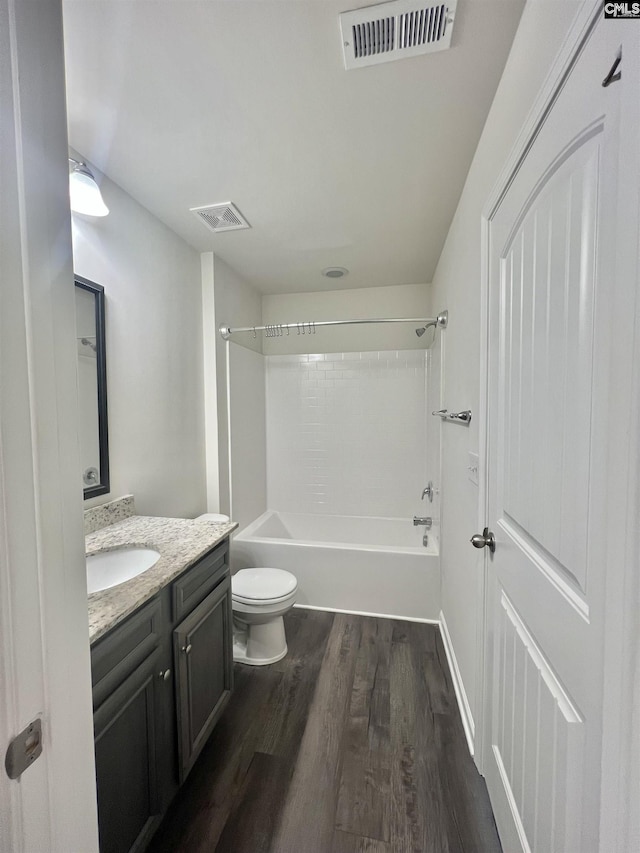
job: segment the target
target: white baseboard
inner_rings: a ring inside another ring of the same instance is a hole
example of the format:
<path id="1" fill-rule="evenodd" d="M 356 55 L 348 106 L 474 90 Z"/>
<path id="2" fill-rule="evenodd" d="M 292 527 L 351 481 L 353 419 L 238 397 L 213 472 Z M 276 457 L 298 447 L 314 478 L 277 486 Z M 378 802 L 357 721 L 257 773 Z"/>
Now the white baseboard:
<path id="1" fill-rule="evenodd" d="M 441 635 L 447 658 L 460 713 L 469 749 L 472 757 L 474 754 L 475 725 L 467 695 L 464 686 L 451 640 L 445 620 L 444 613 L 440 610 L 440 618 L 439 622 Z"/>
<path id="2" fill-rule="evenodd" d="M 422 623 L 428 624 L 439 625 L 439 621 L 432 619 L 380 613 L 324 607 L 295 603 L 294 608 L 320 611 L 372 617 Z"/>

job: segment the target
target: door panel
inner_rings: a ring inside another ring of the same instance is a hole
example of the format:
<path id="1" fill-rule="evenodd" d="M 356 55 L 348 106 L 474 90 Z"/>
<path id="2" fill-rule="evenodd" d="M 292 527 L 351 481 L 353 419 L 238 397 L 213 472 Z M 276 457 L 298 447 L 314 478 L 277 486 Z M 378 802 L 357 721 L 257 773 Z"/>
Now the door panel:
<path id="1" fill-rule="evenodd" d="M 504 306 L 503 352 L 505 375 L 503 380 L 504 454 L 503 506 L 505 523 L 520 533 L 534 549 L 544 552 L 549 573 L 569 582 L 580 596 L 586 592 L 589 463 L 591 448 L 592 365 L 594 357 L 594 314 L 595 284 L 593 248 L 597 190 L 600 178 L 599 159 L 599 135 L 588 134 L 541 184 L 526 206 L 526 212 L 501 256 L 502 302 Z"/>
<path id="2" fill-rule="evenodd" d="M 615 205 L 619 135 L 619 92 L 600 84 L 620 44 L 619 32 L 598 23 L 489 223 L 489 349 L 488 494 L 489 525 L 497 537 L 496 553 L 488 558 L 486 709 L 489 737 L 484 762 L 488 785 L 505 849 L 585 852 L 598 849 L 599 775 L 602 721 L 604 579 L 606 568 L 606 530 L 600 520 L 607 495 L 607 453 L 614 420 L 607 407 L 609 380 L 608 350 L 614 326 L 609 306 L 615 257 Z"/>
<path id="3" fill-rule="evenodd" d="M 499 698 L 496 710 L 493 744 L 494 757 L 500 772 L 502 784 L 510 790 L 531 848 L 546 851 L 579 848 L 570 846 L 558 846 L 557 839 L 568 839 L 565 814 L 566 799 L 580 799 L 583 720 L 548 659 L 536 642 L 510 600 L 503 591 L 500 601 L 498 665 L 500 670 Z"/>
<path id="4" fill-rule="evenodd" d="M 98 816 L 101 853 L 127 853 L 132 850 L 143 849 L 159 819 L 158 779 L 156 741 L 156 718 L 158 654 L 154 653 L 142 663 L 94 713 Z"/>
<path id="5" fill-rule="evenodd" d="M 213 729 L 229 698 L 233 683 L 231 611 L 231 591 L 230 580 L 227 576 L 174 631 L 174 653 L 176 664 L 176 700 L 178 723 L 179 767 L 180 782 L 184 780 Z"/>

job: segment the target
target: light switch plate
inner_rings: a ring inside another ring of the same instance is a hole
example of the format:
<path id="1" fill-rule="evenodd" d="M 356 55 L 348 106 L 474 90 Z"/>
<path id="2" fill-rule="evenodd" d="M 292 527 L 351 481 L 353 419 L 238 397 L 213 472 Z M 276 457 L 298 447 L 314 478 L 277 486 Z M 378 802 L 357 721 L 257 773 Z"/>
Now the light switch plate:
<path id="1" fill-rule="evenodd" d="M 479 467 L 479 454 L 472 452 L 468 452 L 468 464 L 467 468 L 468 472 L 468 479 L 477 486 L 479 483 L 478 477 Z"/>

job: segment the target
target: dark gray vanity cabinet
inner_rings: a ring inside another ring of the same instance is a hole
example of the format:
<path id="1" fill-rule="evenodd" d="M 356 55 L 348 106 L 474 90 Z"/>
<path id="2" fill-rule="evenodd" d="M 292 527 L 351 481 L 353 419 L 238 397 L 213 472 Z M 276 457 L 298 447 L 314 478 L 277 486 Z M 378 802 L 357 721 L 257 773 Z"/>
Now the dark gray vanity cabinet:
<path id="1" fill-rule="evenodd" d="M 232 689 L 232 647 L 231 592 L 228 563 L 228 544 L 225 540 L 91 646 L 98 815 L 101 853 L 140 853 L 144 850 L 176 791 L 188 773 L 226 705 Z"/>

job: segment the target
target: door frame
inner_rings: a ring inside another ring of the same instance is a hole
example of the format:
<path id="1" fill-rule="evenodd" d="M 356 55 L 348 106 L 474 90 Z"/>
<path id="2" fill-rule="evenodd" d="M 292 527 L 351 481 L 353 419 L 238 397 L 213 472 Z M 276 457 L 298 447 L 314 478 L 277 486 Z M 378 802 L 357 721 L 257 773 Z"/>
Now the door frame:
<path id="1" fill-rule="evenodd" d="M 634 829 L 628 826 L 628 811 L 625 807 L 640 790 L 640 784 L 634 781 L 634 764 L 629 747 L 633 744 L 633 729 L 630 675 L 640 669 L 640 641 L 639 620 L 634 607 L 639 592 L 637 540 L 633 535 L 640 509 L 638 490 L 633 490 L 632 483 L 640 474 L 640 445 L 630 439 L 629 445 L 616 451 L 612 476 L 625 481 L 627 500 L 624 522 L 618 525 L 621 535 L 609 555 L 624 567 L 618 578 L 607 580 L 605 670 L 604 721 L 601 796 L 601 837 L 617 845 L 606 850 L 626 851 Z M 603 15 L 603 3 L 599 0 L 587 0 L 581 6 L 508 158 L 483 208 L 481 216 L 481 297 L 480 338 L 479 475 L 478 530 L 488 523 L 488 495 L 489 343 L 490 225 L 591 34 Z M 490 747 L 490 715 L 487 708 L 492 686 L 487 683 L 491 639 L 488 633 L 488 583 L 489 561 L 485 552 L 477 613 L 476 670 L 478 674 L 477 726 L 475 759 L 481 773 L 486 768 Z M 626 391 L 633 388 L 632 399 L 619 392 L 617 402 L 628 409 L 632 436 L 640 434 L 640 315 L 640 298 L 626 306 L 627 316 L 634 317 L 627 334 L 633 336 L 634 363 L 627 370 L 628 380 L 619 384 Z M 626 275 L 639 284 L 640 260 L 638 226 L 640 219 L 640 201 L 629 192 L 620 204 L 634 212 L 626 226 L 629 250 L 622 266 Z M 639 174 L 640 125 L 637 108 L 628 98 L 622 102 L 622 111 L 627 113 L 628 138 L 623 140 L 633 164 L 634 186 L 638 186 Z M 640 62 L 637 49 L 634 55 L 624 56 L 624 73 L 631 79 L 640 80 Z M 628 789 L 629 784 L 636 785 L 634 792 Z M 629 22 L 639 31 L 638 22 Z"/>

